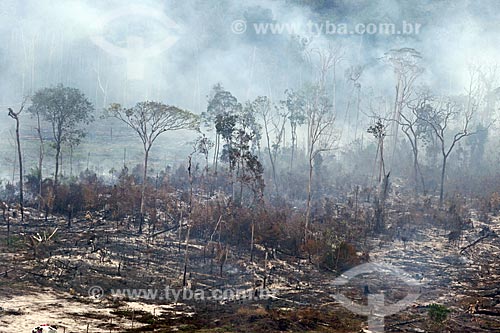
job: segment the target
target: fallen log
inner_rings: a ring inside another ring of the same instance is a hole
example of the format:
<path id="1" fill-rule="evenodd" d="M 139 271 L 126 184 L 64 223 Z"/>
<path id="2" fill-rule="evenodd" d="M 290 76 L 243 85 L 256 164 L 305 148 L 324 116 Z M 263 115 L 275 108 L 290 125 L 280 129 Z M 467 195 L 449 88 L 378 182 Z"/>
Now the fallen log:
<path id="1" fill-rule="evenodd" d="M 174 230 L 178 229 L 180 227 L 184 227 L 188 225 L 186 224 L 182 224 L 184 225 L 176 225 L 172 227 L 165 229 L 161 231 L 159 231 L 149 236 L 149 238 L 153 238 L 164 233 Z"/>
<path id="2" fill-rule="evenodd" d="M 424 319 L 420 318 L 416 318 L 418 319 L 413 319 L 399 322 L 389 325 L 389 327 L 393 328 L 402 326 L 413 323 L 422 321 Z"/>
<path id="3" fill-rule="evenodd" d="M 462 248 L 461 247 L 460 254 L 461 254 L 468 249 L 473 246 L 490 236 L 493 234 L 489 233 L 485 234 L 487 235 L 482 236 L 476 240 L 466 246 Z"/>
<path id="4" fill-rule="evenodd" d="M 7 274 L 15 270 L 13 269 L 9 269 L 4 272 L 0 273 L 0 276 L 7 276 Z"/>
<path id="5" fill-rule="evenodd" d="M 481 309 L 476 312 L 476 314 L 480 314 L 492 316 L 500 316 L 500 312 L 499 311 L 483 310 Z"/>

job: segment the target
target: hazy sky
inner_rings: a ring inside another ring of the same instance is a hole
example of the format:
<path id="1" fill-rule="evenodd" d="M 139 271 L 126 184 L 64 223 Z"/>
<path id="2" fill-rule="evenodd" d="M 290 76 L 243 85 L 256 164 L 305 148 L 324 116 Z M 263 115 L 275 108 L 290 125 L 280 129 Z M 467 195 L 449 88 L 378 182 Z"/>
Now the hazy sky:
<path id="1" fill-rule="evenodd" d="M 366 67 L 360 81 L 363 91 L 390 97 L 394 90 L 393 73 L 379 58 L 389 49 L 405 47 L 415 48 L 421 52 L 426 70 L 420 81 L 441 93 L 461 93 L 467 82 L 467 69 L 470 63 L 486 67 L 495 65 L 500 43 L 500 1 L 398 1 L 394 0 L 310 1 L 204 1 L 198 0 L 180 1 L 16 0 L 3 0 L 0 9 L 0 104 L 5 112 L 0 118 L 0 134 L 3 143 L 9 139 L 14 124 L 6 115 L 6 107 L 17 105 L 23 97 L 42 87 L 61 83 L 81 89 L 95 105 L 98 111 L 111 102 L 130 104 L 146 99 L 160 100 L 199 113 L 206 109 L 206 97 L 214 84 L 220 82 L 242 101 L 264 94 L 278 100 L 286 88 L 297 88 L 310 78 L 311 69 L 317 61 L 314 55 L 308 65 L 292 35 L 286 31 L 279 34 L 257 34 L 252 27 L 253 23 L 275 23 L 292 25 L 296 33 L 306 40 L 308 50 L 325 47 L 329 44 L 342 45 L 346 58 L 338 67 L 339 101 L 346 100 L 348 88 L 345 84 L 344 72 L 348 65 L 361 65 Z M 339 34 L 315 33 L 303 28 L 312 25 L 316 27 L 327 23 L 346 24 L 351 28 L 357 24 L 393 23 L 399 28 L 404 22 L 420 26 L 418 34 Z M 246 32 L 239 34 L 237 30 L 239 19 L 247 24 Z M 104 47 L 95 40 L 107 41 L 112 47 Z M 154 46 L 168 44 L 155 53 Z M 23 129 L 27 134 L 30 130 L 28 123 Z"/>

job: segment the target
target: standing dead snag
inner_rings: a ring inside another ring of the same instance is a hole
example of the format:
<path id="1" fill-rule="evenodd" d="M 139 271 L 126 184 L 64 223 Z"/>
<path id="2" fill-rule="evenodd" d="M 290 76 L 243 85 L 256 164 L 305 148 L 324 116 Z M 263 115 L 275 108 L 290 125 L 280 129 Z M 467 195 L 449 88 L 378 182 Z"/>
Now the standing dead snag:
<path id="1" fill-rule="evenodd" d="M 264 133 L 266 140 L 267 146 L 266 148 L 271 166 L 273 183 L 277 197 L 279 194 L 276 175 L 276 155 L 272 153 L 277 149 L 276 144 L 271 143 L 270 135 L 271 131 L 269 127 L 271 121 L 273 117 L 272 110 L 272 104 L 269 98 L 265 96 L 258 96 L 249 106 L 255 113 L 259 115 L 262 120 L 264 127 Z M 281 141 L 281 133 L 279 136 L 279 141 Z"/>
<path id="2" fill-rule="evenodd" d="M 190 235 L 191 225 L 188 225 L 187 228 L 186 243 L 184 257 L 183 276 L 183 287 L 186 287 L 187 285 L 187 272 L 189 256 L 188 252 L 189 248 L 189 239 Z"/>
<path id="3" fill-rule="evenodd" d="M 376 232 L 383 232 L 385 228 L 385 203 L 388 195 L 389 185 L 389 181 L 390 171 L 388 174 L 384 175 L 384 179 L 380 184 L 377 194 L 374 201 L 374 211 L 375 209 L 374 215 L 375 223 L 374 228 Z"/>
<path id="4" fill-rule="evenodd" d="M 183 287 L 187 287 L 187 271 L 189 258 L 188 253 L 189 245 L 189 241 L 191 226 L 191 220 L 193 200 L 193 186 L 192 163 L 192 156 L 196 150 L 196 146 L 195 149 L 188 157 L 188 171 L 190 188 L 189 195 L 189 216 L 188 214 L 189 222 L 187 228 L 186 242 L 184 259 L 183 278 Z"/>
<path id="5" fill-rule="evenodd" d="M 192 129 L 197 130 L 199 125 L 198 116 L 190 112 L 178 108 L 174 106 L 166 105 L 160 102 L 145 101 L 137 103 L 133 108 L 124 108 L 119 104 L 112 104 L 107 110 L 109 116 L 119 119 L 133 129 L 138 135 L 143 143 L 144 155 L 144 161 L 143 180 L 141 194 L 139 233 L 142 233 L 142 228 L 145 216 L 145 194 L 147 183 L 147 175 L 149 154 L 153 144 L 160 134 L 169 131 L 185 129 Z"/>
<path id="6" fill-rule="evenodd" d="M 9 112 L 8 113 L 9 116 L 16 121 L 16 138 L 18 154 L 19 166 L 19 191 L 20 189 L 19 197 L 19 201 L 21 216 L 21 220 L 24 221 L 24 208 L 23 185 L 23 171 L 22 152 L 20 142 L 20 127 L 19 116 L 23 110 L 26 100 L 25 98 L 18 112 L 14 112 L 12 108 L 8 108 Z"/>
<path id="7" fill-rule="evenodd" d="M 413 87 L 417 78 L 420 76 L 423 71 L 421 64 L 422 57 L 420 53 L 412 48 L 402 48 L 400 49 L 393 49 L 385 53 L 383 58 L 393 69 L 396 81 L 395 91 L 394 112 L 392 117 L 395 121 L 392 128 L 392 133 L 394 137 L 390 168 L 393 164 L 398 140 L 398 135 L 401 117 L 404 108 L 409 98 L 413 92 Z"/>
<path id="8" fill-rule="evenodd" d="M 10 245 L 10 217 L 8 211 L 8 206 L 5 202 L 1 201 L 0 202 L 0 209 L 2 209 L 2 213 L 3 219 L 7 224 L 7 245 Z"/>
<path id="9" fill-rule="evenodd" d="M 37 124 L 36 128 L 37 136 L 38 134 L 39 145 L 38 172 L 38 199 L 37 197 L 38 210 L 40 211 L 44 208 L 42 207 L 43 195 L 43 170 L 42 172 L 43 165 L 43 161 L 45 154 L 45 150 L 44 141 L 42 133 L 41 122 L 41 112 L 37 109 L 30 109 L 27 111 L 31 112 L 34 117 L 36 117 Z"/>
<path id="10" fill-rule="evenodd" d="M 320 62 L 319 69 L 319 76 L 317 84 L 310 89 L 305 94 L 305 122 L 307 125 L 307 149 L 308 173 L 307 199 L 306 203 L 305 226 L 304 240 L 307 241 L 311 219 L 312 193 L 313 172 L 317 159 L 321 157 L 321 153 L 333 150 L 335 144 L 339 138 L 335 130 L 334 126 L 336 118 L 334 106 L 330 100 L 326 83 L 329 71 L 338 63 L 339 59 L 338 49 L 330 48 L 327 50 L 317 50 Z"/>

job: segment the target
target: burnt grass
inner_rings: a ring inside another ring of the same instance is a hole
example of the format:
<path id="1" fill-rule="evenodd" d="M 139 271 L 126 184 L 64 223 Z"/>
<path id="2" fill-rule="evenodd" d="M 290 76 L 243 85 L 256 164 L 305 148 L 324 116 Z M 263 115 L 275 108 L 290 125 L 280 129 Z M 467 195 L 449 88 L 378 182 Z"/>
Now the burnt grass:
<path id="1" fill-rule="evenodd" d="M 139 236 L 136 225 L 128 220 L 108 221 L 96 213 L 92 222 L 80 217 L 68 229 L 65 217 L 53 216 L 46 221 L 32 209 L 32 218 L 24 222 L 12 219 L 9 244 L 5 225 L 0 226 L 0 296 L 7 297 L 30 294 L 36 295 L 42 290 L 53 290 L 66 300 L 81 303 L 82 312 L 65 314 L 83 320 L 91 320 L 97 332 L 117 331 L 125 332 L 360 332 L 366 325 L 366 317 L 357 315 L 345 309 L 330 296 L 337 291 L 331 282 L 340 274 L 320 267 L 306 258 L 294 257 L 279 253 L 266 258 L 264 248 L 256 247 L 252 263 L 248 249 L 234 246 L 229 247 L 220 273 L 221 260 L 213 247 L 207 246 L 207 241 L 194 238 L 190 239 L 186 279 L 192 289 L 212 290 L 233 288 L 254 291 L 264 276 L 274 296 L 268 299 L 241 300 L 237 299 L 195 301 L 151 300 L 110 297 L 111 289 L 130 288 L 164 290 L 165 286 L 180 290 L 183 286 L 184 253 L 186 245 L 175 229 L 153 238 L 146 232 Z M 408 245 L 399 240 L 373 236 L 367 241 L 370 245 L 370 260 L 382 260 L 398 266 L 414 277 L 425 276 L 422 294 L 418 301 L 407 309 L 385 318 L 387 332 L 491 332 L 500 330 L 498 305 L 500 300 L 499 242 L 497 236 L 482 242 L 466 253 L 459 253 L 460 249 L 449 244 L 440 231 L 422 228 Z M 392 288 L 386 296 L 387 302 L 395 302 L 408 292 L 402 283 L 381 277 L 382 283 L 370 283 L 369 288 L 372 292 L 386 288 L 385 283 Z M 433 323 L 428 316 L 428 305 L 435 303 L 443 304 L 451 311 L 444 323 Z M 343 293 L 354 301 L 367 304 L 362 282 L 353 281 Z M 137 301 L 164 309 L 157 312 L 129 308 L 127 303 Z M 469 314 L 466 308 L 477 299 L 486 310 L 483 314 Z M 477 222 L 475 227 L 465 233 L 465 242 L 471 242 L 477 238 L 481 225 Z M 104 291 L 104 297 L 97 299 L 88 296 L 90 286 L 100 286 Z M 56 227 L 58 232 L 50 239 L 34 246 L 29 237 L 39 235 L 43 238 L 52 233 Z M 84 310 L 91 304 L 103 310 L 101 314 Z M 0 316 L 21 315 L 7 312 L 15 309 L 7 309 Z M 500 229 L 497 221 L 489 225 L 493 229 Z M 482 267 L 487 265 L 489 270 L 485 274 Z"/>

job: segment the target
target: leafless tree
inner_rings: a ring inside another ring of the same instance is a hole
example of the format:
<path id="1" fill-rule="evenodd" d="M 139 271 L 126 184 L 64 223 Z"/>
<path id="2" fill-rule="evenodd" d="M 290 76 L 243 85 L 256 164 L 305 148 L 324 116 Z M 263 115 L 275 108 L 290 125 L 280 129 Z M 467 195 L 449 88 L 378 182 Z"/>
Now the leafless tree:
<path id="1" fill-rule="evenodd" d="M 23 167 L 22 152 L 20 140 L 20 124 L 19 117 L 23 110 L 26 102 L 26 98 L 22 103 L 18 111 L 16 112 L 10 107 L 7 109 L 9 110 L 8 114 L 11 118 L 15 120 L 16 124 L 16 137 L 17 147 L 19 166 L 19 201 L 21 217 L 21 220 L 24 221 L 24 205 L 23 182 Z"/>
<path id="2" fill-rule="evenodd" d="M 335 111 L 327 92 L 326 83 L 328 73 L 340 60 L 339 49 L 330 47 L 329 49 L 316 51 L 319 57 L 319 66 L 318 81 L 317 85 L 309 88 L 305 94 L 305 110 L 307 129 L 307 144 L 308 180 L 305 226 L 305 239 L 308 238 L 311 215 L 312 189 L 314 162 L 319 154 L 333 149 L 338 139 L 338 134 L 334 128 L 335 120 Z"/>
<path id="3" fill-rule="evenodd" d="M 258 96 L 251 104 L 252 109 L 258 114 L 262 120 L 266 142 L 266 148 L 271 166 L 274 186 L 277 195 L 278 193 L 278 184 L 276 172 L 276 166 L 277 152 L 281 143 L 283 138 L 287 113 L 284 114 L 279 111 L 286 108 L 274 107 L 270 99 L 265 96 Z"/>
<path id="4" fill-rule="evenodd" d="M 350 122 L 350 117 L 349 115 L 353 103 L 356 111 L 355 128 L 354 140 L 357 140 L 357 133 L 358 129 L 360 108 L 361 98 L 361 85 L 359 81 L 364 69 L 363 66 L 350 66 L 345 72 L 345 76 L 349 87 L 351 86 L 345 109 L 344 123 L 346 128 L 349 128 Z M 356 96 L 353 102 L 354 93 Z M 345 134 L 349 137 L 349 133 Z"/>
<path id="5" fill-rule="evenodd" d="M 394 136 L 393 147 L 393 151 L 391 159 L 393 160 L 398 139 L 399 126 L 402 112 L 413 92 L 415 80 L 419 77 L 423 70 L 420 63 L 422 58 L 419 52 L 412 48 L 402 48 L 400 49 L 393 49 L 385 53 L 383 58 L 392 68 L 394 72 L 396 81 L 395 91 L 394 110 L 392 118 L 396 120 L 392 129 L 392 135 Z"/>
<path id="6" fill-rule="evenodd" d="M 38 171 L 38 195 L 37 202 L 38 206 L 38 210 L 42 209 L 42 201 L 43 195 L 42 191 L 43 179 L 43 161 L 45 154 L 45 150 L 44 141 L 42 133 L 41 120 L 41 115 L 39 109 L 30 109 L 33 115 L 36 119 L 37 124 L 36 126 L 36 130 L 39 142 Z"/>

